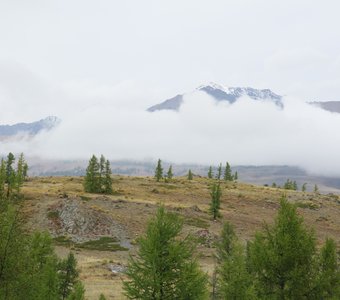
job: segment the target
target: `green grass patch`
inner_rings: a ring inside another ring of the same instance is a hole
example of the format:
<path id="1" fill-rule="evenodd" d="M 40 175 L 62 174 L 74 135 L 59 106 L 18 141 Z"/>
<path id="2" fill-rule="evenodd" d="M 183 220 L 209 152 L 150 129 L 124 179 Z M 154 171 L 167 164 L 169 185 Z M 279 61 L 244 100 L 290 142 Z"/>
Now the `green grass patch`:
<path id="1" fill-rule="evenodd" d="M 209 228 L 209 223 L 206 221 L 199 218 L 184 217 L 184 224 L 200 228 L 207 229 Z"/>
<path id="2" fill-rule="evenodd" d="M 300 208 L 307 209 L 317 210 L 319 207 L 319 205 L 315 203 L 307 201 L 299 201 L 301 202 L 296 202 L 296 206 Z"/>
<path id="3" fill-rule="evenodd" d="M 127 251 L 128 249 L 124 247 L 123 247 L 119 245 L 121 244 L 117 243 L 117 240 L 111 237 L 102 237 L 97 240 L 93 240 L 82 243 L 76 244 L 76 248 L 78 248 L 90 250 L 109 251 Z"/>
<path id="4" fill-rule="evenodd" d="M 73 243 L 69 237 L 63 236 L 59 236 L 54 238 L 53 239 L 53 240 L 56 245 L 70 247 L 74 244 Z"/>

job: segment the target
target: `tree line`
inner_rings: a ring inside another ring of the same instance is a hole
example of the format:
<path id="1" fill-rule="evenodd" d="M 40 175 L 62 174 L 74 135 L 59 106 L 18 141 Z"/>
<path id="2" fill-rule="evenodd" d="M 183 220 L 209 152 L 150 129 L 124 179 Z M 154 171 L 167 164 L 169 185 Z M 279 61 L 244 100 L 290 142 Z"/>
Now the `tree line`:
<path id="1" fill-rule="evenodd" d="M 238 174 L 237 170 L 233 175 L 232 170 L 230 165 L 227 161 L 224 170 L 222 170 L 222 164 L 220 164 L 217 168 L 216 175 L 214 176 L 213 166 L 210 166 L 207 174 L 208 178 L 212 179 L 215 178 L 219 180 L 221 180 L 223 174 L 223 179 L 226 181 L 234 181 L 238 180 Z M 163 179 L 167 182 L 171 181 L 174 175 L 173 174 L 172 165 L 170 165 L 168 170 L 165 174 L 164 172 L 161 159 L 158 159 L 158 161 L 155 170 L 154 177 L 158 183 L 160 181 Z M 189 169 L 187 174 L 187 178 L 188 180 L 192 180 L 194 176 L 193 172 Z"/>

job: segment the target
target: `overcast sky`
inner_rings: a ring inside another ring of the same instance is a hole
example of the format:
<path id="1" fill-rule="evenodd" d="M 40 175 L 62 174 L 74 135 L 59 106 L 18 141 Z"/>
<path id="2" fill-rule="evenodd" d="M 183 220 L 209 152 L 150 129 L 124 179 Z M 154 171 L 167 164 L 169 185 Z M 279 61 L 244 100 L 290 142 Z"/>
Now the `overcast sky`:
<path id="1" fill-rule="evenodd" d="M 16 89 L 26 88 L 30 80 L 35 80 L 31 92 L 35 98 L 47 91 L 39 91 L 39 84 L 49 84 L 53 87 L 90 85 L 98 87 L 124 85 L 142 88 L 145 95 L 138 102 L 150 103 L 190 90 L 203 83 L 211 81 L 230 86 L 249 86 L 261 88 L 270 88 L 277 93 L 301 97 L 307 99 L 340 100 L 340 34 L 339 1 L 271 0 L 133 0 L 54 0 L 0 0 L 0 87 L 15 83 Z M 17 82 L 18 77 L 25 82 Z"/>
<path id="2" fill-rule="evenodd" d="M 81 0 L 0 0 L 0 124 L 33 121 L 53 114 L 63 119 L 62 125 L 54 134 L 26 145 L 28 152 L 60 154 L 60 149 L 67 147 L 62 153 L 65 157 L 87 156 L 94 152 L 104 152 L 109 158 L 129 158 L 162 157 L 179 162 L 199 162 L 210 163 L 213 156 L 216 161 L 228 156 L 234 163 L 270 164 L 298 164 L 311 170 L 311 162 L 318 160 L 317 172 L 338 172 L 333 160 L 340 151 L 340 142 L 335 137 L 340 126 L 340 117 L 326 112 L 311 110 L 300 102 L 314 100 L 340 100 L 340 1 L 213 0 L 133 0 L 99 0 L 95 1 Z M 205 104 L 199 105 L 202 94 L 186 98 L 186 105 L 180 114 L 166 113 L 146 114 L 144 109 L 180 93 L 191 91 L 201 84 L 211 81 L 228 86 L 249 86 L 257 88 L 269 88 L 280 95 L 288 95 L 286 109 L 278 115 L 276 108 L 269 105 L 254 107 L 245 100 L 233 110 L 214 105 L 205 98 Z M 333 151 L 324 167 L 325 153 L 315 146 L 315 140 L 322 140 L 324 146 Z M 188 145 L 185 153 L 172 149 L 174 145 Z M 8 144 L 1 149 L 19 149 L 22 145 Z M 95 145 L 87 140 L 90 134 L 99 138 Z M 207 148 L 207 144 L 220 147 L 217 153 Z M 154 140 L 163 145 L 155 147 Z M 287 128 L 296 134 L 288 133 Z"/>

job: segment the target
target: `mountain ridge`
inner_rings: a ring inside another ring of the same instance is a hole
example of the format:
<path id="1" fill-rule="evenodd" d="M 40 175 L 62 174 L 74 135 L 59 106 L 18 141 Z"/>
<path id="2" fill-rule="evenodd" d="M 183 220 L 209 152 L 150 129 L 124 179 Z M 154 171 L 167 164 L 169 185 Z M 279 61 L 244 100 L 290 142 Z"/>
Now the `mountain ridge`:
<path id="1" fill-rule="evenodd" d="M 20 134 L 27 134 L 33 136 L 39 133 L 44 130 L 48 131 L 54 128 L 59 125 L 61 121 L 58 117 L 54 116 L 49 116 L 45 118 L 40 120 L 28 123 L 23 123 L 23 122 L 10 125 L 0 125 L 0 137 L 3 139 L 14 136 Z"/>

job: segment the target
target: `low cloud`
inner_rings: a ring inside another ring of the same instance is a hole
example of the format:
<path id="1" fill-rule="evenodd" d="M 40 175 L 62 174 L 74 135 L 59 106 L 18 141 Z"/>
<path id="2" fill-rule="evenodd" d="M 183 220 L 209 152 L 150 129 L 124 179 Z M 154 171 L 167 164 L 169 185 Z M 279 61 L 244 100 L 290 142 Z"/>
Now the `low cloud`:
<path id="1" fill-rule="evenodd" d="M 127 159 L 140 160 L 161 158 L 176 163 L 196 163 L 208 165 L 228 161 L 235 165 L 292 165 L 302 167 L 311 173 L 334 176 L 340 175 L 340 161 L 338 157 L 340 150 L 340 137 L 338 133 L 340 126 L 340 115 L 328 112 L 293 98 L 284 98 L 284 109 L 282 110 L 270 101 L 255 101 L 245 97 L 231 105 L 224 102 L 216 102 L 204 93 L 198 91 L 186 96 L 179 112 L 168 111 L 148 112 L 138 104 L 134 109 L 131 105 L 116 105 L 114 92 L 111 93 L 112 101 L 99 96 L 96 102 L 86 101 L 77 107 L 72 105 L 68 108 L 65 102 L 59 102 L 67 113 L 60 116 L 63 120 L 60 126 L 49 132 L 42 133 L 32 139 L 21 137 L 20 141 L 9 141 L 1 145 L 2 152 L 14 151 L 19 152 L 24 151 L 26 155 L 60 159 L 88 159 L 92 153 L 102 154 L 111 159 Z"/>

